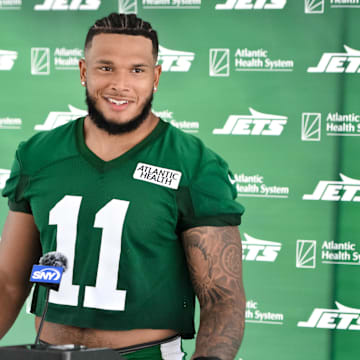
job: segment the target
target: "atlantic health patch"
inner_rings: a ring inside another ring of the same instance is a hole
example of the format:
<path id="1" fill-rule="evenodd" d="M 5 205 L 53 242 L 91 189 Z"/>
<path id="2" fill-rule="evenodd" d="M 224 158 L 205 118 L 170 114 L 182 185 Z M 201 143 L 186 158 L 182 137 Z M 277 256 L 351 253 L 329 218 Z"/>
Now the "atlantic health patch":
<path id="1" fill-rule="evenodd" d="M 155 166 L 139 162 L 136 167 L 136 169 L 133 175 L 134 179 L 140 180 L 152 183 L 158 185 L 174 189 L 178 189 L 182 173 L 178 171 L 170 169 Z"/>

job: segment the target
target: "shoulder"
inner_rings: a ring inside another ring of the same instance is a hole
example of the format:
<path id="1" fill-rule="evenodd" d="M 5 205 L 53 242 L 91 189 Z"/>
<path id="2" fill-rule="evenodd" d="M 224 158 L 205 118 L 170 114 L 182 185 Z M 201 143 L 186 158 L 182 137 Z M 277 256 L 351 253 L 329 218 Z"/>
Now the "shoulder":
<path id="1" fill-rule="evenodd" d="M 17 150 L 17 158 L 23 170 L 35 169 L 43 166 L 50 162 L 54 161 L 59 155 L 63 157 L 69 156 L 74 151 L 76 136 L 75 137 L 77 123 L 81 119 L 77 119 L 54 129 L 38 133 L 34 135 L 27 140 L 21 143 L 20 144 Z"/>
<path id="2" fill-rule="evenodd" d="M 169 124 L 166 134 L 166 140 L 170 145 L 172 153 L 179 159 L 184 166 L 192 168 L 196 172 L 202 167 L 209 163 L 216 163 L 217 165 L 226 167 L 227 165 L 223 158 L 204 144 L 202 140 L 195 136 L 184 132 Z"/>

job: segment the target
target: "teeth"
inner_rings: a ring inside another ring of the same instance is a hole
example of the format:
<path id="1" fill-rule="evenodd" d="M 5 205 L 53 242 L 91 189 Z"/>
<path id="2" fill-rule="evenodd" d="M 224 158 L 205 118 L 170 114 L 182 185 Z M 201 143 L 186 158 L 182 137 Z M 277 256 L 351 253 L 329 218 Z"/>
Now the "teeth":
<path id="1" fill-rule="evenodd" d="M 111 98 L 108 98 L 108 100 L 112 103 L 116 104 L 117 105 L 127 104 L 129 102 L 124 100 L 122 101 L 118 101 Z"/>

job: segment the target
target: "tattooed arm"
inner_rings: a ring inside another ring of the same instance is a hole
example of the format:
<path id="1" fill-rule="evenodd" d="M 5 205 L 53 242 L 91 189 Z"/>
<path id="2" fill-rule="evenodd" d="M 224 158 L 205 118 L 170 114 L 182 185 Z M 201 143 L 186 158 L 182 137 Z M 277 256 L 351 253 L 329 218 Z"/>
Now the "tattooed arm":
<path id="1" fill-rule="evenodd" d="M 182 238 L 188 266 L 194 289 L 200 303 L 200 326 L 196 341 L 196 350 L 192 358 L 200 356 L 211 356 L 218 357 L 222 360 L 234 360 L 243 336 L 244 328 L 245 297 L 242 280 L 242 255 L 240 235 L 237 227 L 211 227 L 207 226 L 193 228 L 184 232 Z"/>

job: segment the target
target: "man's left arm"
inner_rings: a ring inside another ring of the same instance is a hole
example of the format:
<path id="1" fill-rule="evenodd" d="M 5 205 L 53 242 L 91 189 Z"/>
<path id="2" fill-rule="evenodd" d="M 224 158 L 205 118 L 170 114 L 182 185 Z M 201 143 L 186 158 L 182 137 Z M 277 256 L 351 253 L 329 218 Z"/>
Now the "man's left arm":
<path id="1" fill-rule="evenodd" d="M 242 251 L 239 231 L 236 226 L 215 227 L 211 226 L 190 228 L 182 234 L 182 239 L 190 274 L 195 292 L 200 302 L 200 325 L 196 341 L 196 349 L 192 359 L 203 356 L 216 357 L 222 360 L 233 360 L 240 346 L 243 337 L 245 317 L 245 297 L 242 279 Z"/>

